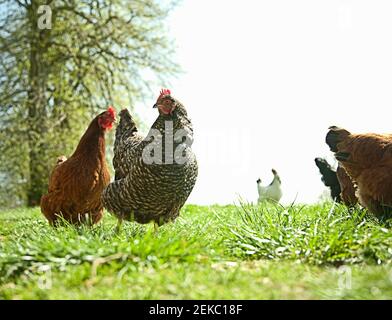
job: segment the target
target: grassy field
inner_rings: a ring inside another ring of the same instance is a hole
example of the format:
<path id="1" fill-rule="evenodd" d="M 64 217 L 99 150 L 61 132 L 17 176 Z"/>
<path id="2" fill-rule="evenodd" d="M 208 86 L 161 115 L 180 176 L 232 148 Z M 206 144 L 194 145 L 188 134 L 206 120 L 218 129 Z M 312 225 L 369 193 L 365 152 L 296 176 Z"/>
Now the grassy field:
<path id="1" fill-rule="evenodd" d="M 271 205 L 259 206 L 199 206 L 189 205 L 183 208 L 181 217 L 174 223 L 163 226 L 155 234 L 152 225 L 125 224 L 119 234 L 114 233 L 116 220 L 107 214 L 101 223 L 93 228 L 64 226 L 55 229 L 50 227 L 41 215 L 39 209 L 22 209 L 0 212 L 0 299 L 392 299 L 392 230 L 390 222 L 377 222 L 363 210 L 350 210 L 327 203 L 313 206 L 293 206 L 285 208 Z"/>

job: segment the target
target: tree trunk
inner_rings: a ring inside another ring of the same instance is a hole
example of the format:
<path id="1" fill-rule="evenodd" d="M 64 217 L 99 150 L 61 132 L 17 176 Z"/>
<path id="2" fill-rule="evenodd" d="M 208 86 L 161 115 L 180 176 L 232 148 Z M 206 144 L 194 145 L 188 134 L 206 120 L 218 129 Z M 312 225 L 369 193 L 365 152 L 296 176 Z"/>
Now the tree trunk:
<path id="1" fill-rule="evenodd" d="M 37 25 L 38 17 L 38 1 L 33 0 L 27 10 L 31 33 L 29 38 L 30 46 L 30 53 L 29 60 L 30 64 L 29 73 L 29 87 L 27 103 L 29 129 L 27 135 L 29 147 L 29 185 L 27 193 L 27 206 L 34 206 L 39 205 L 41 194 L 45 191 L 47 183 L 47 173 L 42 162 L 43 142 L 45 116 L 46 118 L 45 110 L 46 98 L 45 100 L 46 82 L 47 76 L 45 70 L 45 62 L 44 55 L 48 48 L 46 46 L 46 40 L 50 30 L 40 30 Z"/>

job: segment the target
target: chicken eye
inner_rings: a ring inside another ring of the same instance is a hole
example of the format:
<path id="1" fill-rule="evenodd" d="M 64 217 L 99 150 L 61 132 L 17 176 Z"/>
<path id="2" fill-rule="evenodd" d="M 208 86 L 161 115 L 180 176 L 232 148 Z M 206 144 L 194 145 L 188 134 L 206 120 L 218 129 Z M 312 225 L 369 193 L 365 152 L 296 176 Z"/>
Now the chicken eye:
<path id="1" fill-rule="evenodd" d="M 163 102 L 167 105 L 171 103 L 170 102 L 169 100 L 165 100 L 165 102 Z"/>

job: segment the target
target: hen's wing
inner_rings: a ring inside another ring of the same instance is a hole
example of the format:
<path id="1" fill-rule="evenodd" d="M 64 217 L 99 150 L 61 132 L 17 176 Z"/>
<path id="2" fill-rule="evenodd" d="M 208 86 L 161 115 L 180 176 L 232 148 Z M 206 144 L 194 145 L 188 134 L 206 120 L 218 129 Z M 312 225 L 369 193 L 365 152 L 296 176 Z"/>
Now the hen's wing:
<path id="1" fill-rule="evenodd" d="M 57 219 L 56 214 L 59 214 L 61 212 L 67 211 L 64 205 L 68 202 L 65 198 L 67 186 L 77 183 L 77 181 L 73 181 L 75 177 L 80 175 L 73 175 L 69 174 L 70 172 L 69 167 L 72 166 L 72 160 L 60 157 L 59 157 L 55 166 L 49 178 L 48 193 L 42 196 L 40 204 L 42 213 L 48 219 L 51 224 Z"/>
<path id="2" fill-rule="evenodd" d="M 96 189 L 101 185 L 106 186 L 110 181 L 110 177 L 108 174 L 107 169 L 103 171 L 101 167 L 93 168 L 80 164 L 84 161 L 79 158 L 81 157 L 73 156 L 67 160 L 56 165 L 51 174 L 49 180 L 48 193 L 46 196 L 47 201 L 51 202 L 57 209 L 53 209 L 55 212 L 71 205 L 71 203 L 76 211 L 79 204 L 85 203 L 86 197 L 96 193 Z M 95 201 L 93 198 L 88 201 Z"/>

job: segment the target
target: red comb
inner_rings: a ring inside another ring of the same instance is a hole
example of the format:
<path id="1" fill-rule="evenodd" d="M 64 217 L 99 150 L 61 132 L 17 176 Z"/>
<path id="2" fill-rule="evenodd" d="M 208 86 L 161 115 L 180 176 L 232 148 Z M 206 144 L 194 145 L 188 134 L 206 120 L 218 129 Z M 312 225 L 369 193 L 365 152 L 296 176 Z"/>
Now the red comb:
<path id="1" fill-rule="evenodd" d="M 114 118 L 115 118 L 116 113 L 115 109 L 111 106 L 109 106 L 107 110 L 108 113 Z"/>
<path id="2" fill-rule="evenodd" d="M 170 95 L 171 93 L 172 92 L 168 89 L 161 89 L 160 93 L 160 97 L 162 97 L 164 95 Z"/>

